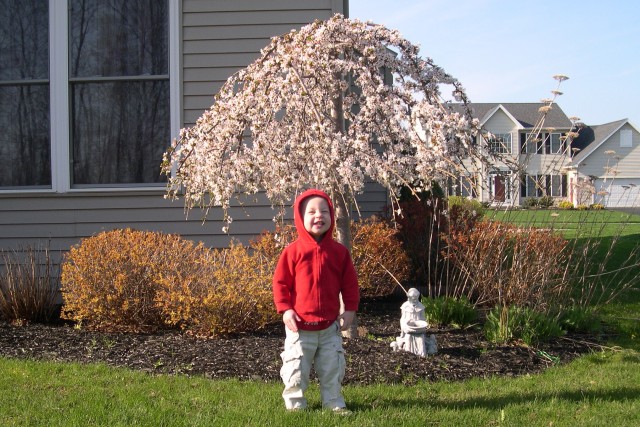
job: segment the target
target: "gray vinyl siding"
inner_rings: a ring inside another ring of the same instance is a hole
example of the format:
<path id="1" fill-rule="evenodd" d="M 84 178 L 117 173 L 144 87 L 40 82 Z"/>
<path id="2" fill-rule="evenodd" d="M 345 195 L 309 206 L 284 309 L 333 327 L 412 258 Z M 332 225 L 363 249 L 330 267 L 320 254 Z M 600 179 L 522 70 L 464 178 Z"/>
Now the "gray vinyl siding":
<path id="1" fill-rule="evenodd" d="M 583 160 L 581 162 L 578 170 L 582 174 L 587 176 L 606 177 L 613 177 L 617 179 L 624 178 L 640 178 L 640 133 L 632 126 L 627 123 L 619 129 Z M 632 130 L 632 147 L 620 147 L 620 130 Z M 607 166 L 614 168 L 616 172 L 615 176 L 612 174 L 607 174 L 605 170 Z M 606 152 L 611 150 L 616 154 L 607 154 Z M 615 161 L 614 157 L 619 157 L 619 161 Z"/>
<path id="2" fill-rule="evenodd" d="M 230 75 L 249 64 L 259 57 L 259 51 L 268 44 L 271 37 L 289 32 L 292 28 L 298 28 L 317 19 L 327 19 L 335 13 L 344 13 L 343 2 L 328 0 L 225 0 L 214 1 L 194 0 L 183 0 L 183 91 L 184 125 L 193 124 L 206 108 L 211 106 L 215 94 Z"/>
<path id="3" fill-rule="evenodd" d="M 494 134 L 505 134 L 510 133 L 512 140 L 511 155 L 506 157 L 514 160 L 517 158 L 519 151 L 519 138 L 516 125 L 511 118 L 506 115 L 502 110 L 499 110 L 485 122 L 483 128 Z M 498 164 L 496 166 L 506 168 L 506 165 Z"/>
<path id="4" fill-rule="evenodd" d="M 164 199 L 164 188 L 158 187 L 146 190 L 92 191 L 73 190 L 64 194 L 49 192 L 0 192 L 0 249 L 17 249 L 27 246 L 37 247 L 48 246 L 59 256 L 83 238 L 106 230 L 129 227 L 138 229 L 175 233 L 213 247 L 226 247 L 233 238 L 245 243 L 264 230 L 274 228 L 273 218 L 276 213 L 265 198 L 248 199 L 245 207 L 234 207 L 231 213 L 234 219 L 229 235 L 222 233 L 221 209 L 210 210 L 207 221 L 203 223 L 203 212 L 196 208 L 186 215 L 182 199 L 174 202 Z M 183 0 L 181 6 L 181 84 L 182 125 L 187 126 L 193 123 L 212 102 L 214 94 L 226 78 L 258 57 L 260 48 L 267 44 L 271 36 L 281 34 L 317 19 L 327 19 L 335 13 L 345 13 L 343 0 Z M 386 193 L 374 190 L 371 195 L 365 195 L 363 203 L 367 212 L 377 210 L 373 207 L 386 197 Z"/>
<path id="5" fill-rule="evenodd" d="M 121 193 L 93 194 L 44 195 L 3 198 L 0 213 L 0 248 L 19 249 L 26 247 L 49 247 L 54 255 L 64 252 L 83 238 L 105 231 L 120 228 L 129 228 L 178 234 L 185 238 L 203 242 L 210 247 L 225 247 L 232 238 L 245 243 L 264 230 L 273 228 L 272 218 L 276 214 L 262 197 L 255 206 L 245 209 L 233 207 L 230 214 L 234 217 L 230 235 L 222 232 L 222 215 L 220 209 L 212 209 L 208 214 L 208 220 L 203 223 L 204 211 L 196 208 L 185 214 L 182 200 L 176 201 L 165 200 L 160 192 L 133 193 Z"/>

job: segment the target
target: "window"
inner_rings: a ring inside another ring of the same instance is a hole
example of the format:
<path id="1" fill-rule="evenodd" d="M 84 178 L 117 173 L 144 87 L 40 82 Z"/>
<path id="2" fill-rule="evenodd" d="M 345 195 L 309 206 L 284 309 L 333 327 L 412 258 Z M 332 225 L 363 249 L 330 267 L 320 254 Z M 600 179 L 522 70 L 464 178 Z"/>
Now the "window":
<path id="1" fill-rule="evenodd" d="M 179 126 L 175 106 L 169 101 L 177 86 L 175 43 L 177 38 L 178 1 L 172 0 L 4 0 L 0 17 L 0 97 L 0 122 L 7 131 L 0 138 L 0 188 L 18 189 L 43 187 L 62 192 L 75 188 L 136 187 L 161 184 L 164 179 L 160 172 L 161 157 Z M 16 64 L 6 69 L 4 63 Z"/>
<path id="2" fill-rule="evenodd" d="M 567 197 L 567 175 L 549 174 L 544 174 L 542 175 L 523 175 L 521 179 L 521 197 L 541 197 L 545 196 L 562 197 Z"/>
<path id="3" fill-rule="evenodd" d="M 0 188 L 29 187 L 36 188 L 40 187 L 49 188 L 51 184 L 51 163 L 49 115 L 49 64 L 48 33 L 49 29 L 48 6 L 46 1 L 3 0 L 0 9 L 0 128 Z"/>
<path id="4" fill-rule="evenodd" d="M 623 148 L 628 148 L 632 147 L 632 131 L 629 129 L 624 129 L 620 131 L 620 147 Z"/>
<path id="5" fill-rule="evenodd" d="M 467 198 L 477 198 L 478 194 L 477 189 L 477 181 L 475 176 L 469 175 L 462 175 L 457 178 L 457 186 L 454 190 L 454 194 L 457 196 L 461 196 Z"/>
<path id="6" fill-rule="evenodd" d="M 510 154 L 512 151 L 512 139 L 510 133 L 506 133 L 502 134 L 489 134 L 487 141 L 489 152 L 493 153 L 502 154 Z"/>
<path id="7" fill-rule="evenodd" d="M 561 154 L 565 152 L 566 147 L 565 136 L 561 133 L 541 133 L 537 134 L 529 133 L 521 133 L 521 154 Z"/>

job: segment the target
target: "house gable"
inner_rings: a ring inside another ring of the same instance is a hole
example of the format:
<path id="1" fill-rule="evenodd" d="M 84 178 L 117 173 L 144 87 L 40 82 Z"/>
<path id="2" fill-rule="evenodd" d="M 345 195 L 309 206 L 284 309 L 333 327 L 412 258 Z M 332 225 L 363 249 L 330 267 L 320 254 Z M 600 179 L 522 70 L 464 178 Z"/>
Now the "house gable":
<path id="1" fill-rule="evenodd" d="M 495 107 L 489 110 L 480 121 L 480 126 L 492 132 L 498 132 L 511 131 L 515 126 L 515 129 L 523 129 L 522 125 L 501 103 Z M 509 127 L 504 121 L 504 116 L 513 124 Z"/>
<path id="2" fill-rule="evenodd" d="M 593 142 L 585 147 L 582 151 L 576 154 L 572 160 L 572 164 L 582 175 L 613 178 L 640 178 L 640 130 L 626 119 L 617 121 L 592 127 L 594 138 Z M 622 146 L 621 139 L 625 133 L 630 140 L 630 146 Z"/>

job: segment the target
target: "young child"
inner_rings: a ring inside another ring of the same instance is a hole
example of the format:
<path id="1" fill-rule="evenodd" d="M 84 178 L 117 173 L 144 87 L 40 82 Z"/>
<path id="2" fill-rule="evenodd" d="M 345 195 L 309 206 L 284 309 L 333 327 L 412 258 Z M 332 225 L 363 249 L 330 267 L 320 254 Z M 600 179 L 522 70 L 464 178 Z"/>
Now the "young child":
<path id="1" fill-rule="evenodd" d="M 359 304 L 359 290 L 356 273 L 348 249 L 334 240 L 332 234 L 335 224 L 333 206 L 328 195 L 320 190 L 311 189 L 302 193 L 294 202 L 294 221 L 299 237 L 283 250 L 273 277 L 273 294 L 277 311 L 282 314 L 286 332 L 285 347 L 281 355 L 283 362 L 281 377 L 285 385 L 282 395 L 287 409 L 292 410 L 305 409 L 307 404 L 304 394 L 308 386 L 310 371 L 313 363 L 319 380 L 323 407 L 341 413 L 348 413 L 341 391 L 341 385 L 345 372 L 345 361 L 342 344 L 341 329 L 346 331 L 352 323 Z M 340 316 L 340 292 L 345 306 L 345 312 Z"/>

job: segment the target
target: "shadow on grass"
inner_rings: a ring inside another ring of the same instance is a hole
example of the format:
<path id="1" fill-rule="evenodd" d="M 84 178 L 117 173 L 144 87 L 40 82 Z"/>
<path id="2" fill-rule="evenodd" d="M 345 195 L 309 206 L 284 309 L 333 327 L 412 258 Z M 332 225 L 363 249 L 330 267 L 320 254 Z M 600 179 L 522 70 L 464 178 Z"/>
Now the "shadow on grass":
<path id="1" fill-rule="evenodd" d="M 562 400 L 576 403 L 588 401 L 593 402 L 621 402 L 633 400 L 637 400 L 640 395 L 640 386 L 622 387 L 606 390 L 596 390 L 592 391 L 580 390 L 519 394 L 514 394 L 506 396 L 488 397 L 480 397 L 458 401 L 450 401 L 442 402 L 435 399 L 426 398 L 422 399 L 382 398 L 376 400 L 376 407 L 382 406 L 397 409 L 410 410 L 417 409 L 424 410 L 425 406 L 435 409 L 455 410 L 481 408 L 491 410 L 498 410 L 510 405 L 519 405 L 533 402 L 544 403 L 554 400 Z M 366 411 L 372 409 L 369 405 L 354 404 L 349 407 L 356 411 Z"/>

